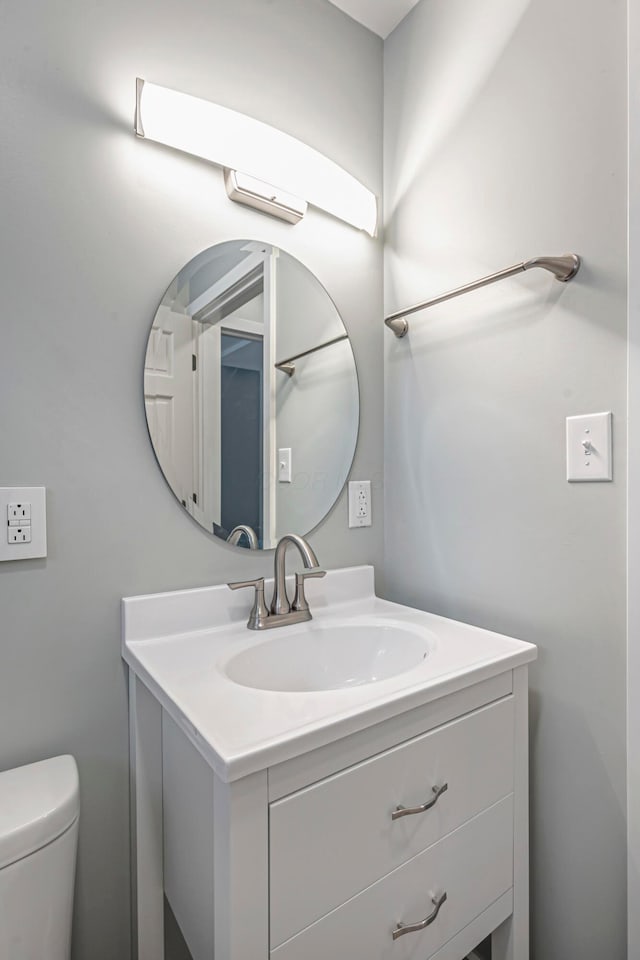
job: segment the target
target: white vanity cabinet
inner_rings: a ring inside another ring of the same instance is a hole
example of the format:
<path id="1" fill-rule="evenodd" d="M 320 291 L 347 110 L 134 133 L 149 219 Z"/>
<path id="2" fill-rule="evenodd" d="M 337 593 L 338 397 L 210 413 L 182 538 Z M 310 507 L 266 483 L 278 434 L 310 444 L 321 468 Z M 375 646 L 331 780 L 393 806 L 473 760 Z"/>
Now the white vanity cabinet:
<path id="1" fill-rule="evenodd" d="M 133 834 L 134 946 L 138 960 L 164 960 L 164 897 L 168 898 L 194 960 L 461 960 L 485 937 L 492 935 L 493 960 L 529 960 L 528 825 L 528 665 L 535 657 L 534 646 L 375 598 L 370 568 L 331 572 L 315 597 L 321 630 L 362 617 L 410 624 L 430 637 L 428 658 L 410 675 L 349 690 L 290 693 L 251 690 L 232 683 L 224 674 L 229 653 L 270 639 L 250 636 L 225 591 L 217 587 L 125 601 L 123 656 L 129 665 Z M 222 607 L 224 627 L 208 629 Z"/>
<path id="2" fill-rule="evenodd" d="M 226 784 L 215 774 L 184 733 L 133 675 L 132 702 L 139 716 L 138 740 L 147 723 L 147 760 L 155 747 L 162 785 L 152 805 L 138 797 L 138 881 L 143 902 L 155 886 L 156 926 L 164 888 L 195 960 L 410 960 L 460 960 L 482 939 L 494 931 L 494 960 L 526 960 L 528 953 L 527 760 L 527 667 L 519 667 L 315 750 Z M 159 960 L 161 926 L 153 933 L 139 899 L 139 960 Z M 397 935 L 400 924 L 415 924 L 435 916 L 423 929 Z M 151 836 L 149 815 L 154 806 L 162 843 Z M 151 771 L 141 758 L 142 777 Z M 417 811 L 397 816 L 401 807 Z"/>
<path id="3" fill-rule="evenodd" d="M 270 939 L 276 958 L 312 957 L 333 954 L 345 933 L 356 941 L 361 923 L 361 956 L 394 956 L 389 931 L 397 919 L 419 918 L 432 913 L 431 896 L 448 895 L 435 922 L 421 934 L 405 934 L 424 941 L 419 948 L 426 957 L 511 887 L 513 851 L 513 698 L 507 697 L 408 741 L 269 805 Z M 427 810 L 391 819 L 398 806 L 419 808 L 435 801 Z M 318 924 L 310 934 L 296 935 L 340 907 L 331 920 Z M 383 940 L 389 940 L 387 951 L 379 950 Z"/>

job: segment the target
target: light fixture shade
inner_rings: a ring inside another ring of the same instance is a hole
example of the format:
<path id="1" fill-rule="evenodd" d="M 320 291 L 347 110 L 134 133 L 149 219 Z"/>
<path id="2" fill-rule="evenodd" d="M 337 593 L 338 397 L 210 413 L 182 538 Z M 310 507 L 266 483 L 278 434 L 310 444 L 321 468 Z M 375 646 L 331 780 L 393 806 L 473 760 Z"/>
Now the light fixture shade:
<path id="1" fill-rule="evenodd" d="M 248 174 L 303 199 L 348 223 L 375 235 L 377 224 L 377 203 L 375 195 L 350 174 L 319 152 L 293 137 L 262 122 L 213 103 L 138 79 L 137 86 L 136 134 L 203 158 L 218 165 Z"/>

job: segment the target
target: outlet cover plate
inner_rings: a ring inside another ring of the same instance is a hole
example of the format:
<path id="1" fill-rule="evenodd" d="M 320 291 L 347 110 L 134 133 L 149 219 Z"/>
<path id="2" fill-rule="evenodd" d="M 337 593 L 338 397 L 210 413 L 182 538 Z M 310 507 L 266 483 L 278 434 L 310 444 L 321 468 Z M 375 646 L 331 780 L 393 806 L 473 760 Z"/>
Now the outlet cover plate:
<path id="1" fill-rule="evenodd" d="M 46 520 L 46 487 L 0 487 L 0 561 L 10 561 L 46 557 L 47 553 Z M 30 504 L 30 518 L 31 538 L 29 542 L 9 543 L 9 529 L 8 512 L 9 504 L 20 504 L 24 502 Z"/>
<path id="2" fill-rule="evenodd" d="M 349 493 L 348 498 L 349 507 L 348 514 L 349 515 L 348 524 L 350 528 L 363 527 L 368 527 L 372 525 L 371 497 L 371 481 L 350 481 L 348 488 Z"/>

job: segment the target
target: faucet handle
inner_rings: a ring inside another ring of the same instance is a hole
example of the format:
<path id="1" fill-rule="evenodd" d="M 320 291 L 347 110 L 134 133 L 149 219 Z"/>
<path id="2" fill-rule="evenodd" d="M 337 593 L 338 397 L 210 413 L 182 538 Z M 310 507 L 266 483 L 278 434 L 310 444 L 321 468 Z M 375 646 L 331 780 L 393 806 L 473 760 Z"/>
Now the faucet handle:
<path id="1" fill-rule="evenodd" d="M 269 612 L 266 605 L 264 592 L 265 586 L 265 579 L 263 577 L 253 580 L 232 582 L 227 584 L 230 589 L 235 590 L 251 587 L 255 587 L 254 603 L 249 616 L 248 625 L 249 629 L 260 629 L 264 622 L 269 616 Z"/>
<path id="2" fill-rule="evenodd" d="M 255 587 L 257 591 L 260 588 L 264 589 L 264 577 L 263 577 L 252 580 L 231 582 L 226 585 L 232 590 L 234 590 L 251 587 Z"/>
<path id="3" fill-rule="evenodd" d="M 326 575 L 326 571 L 316 567 L 296 574 L 296 588 L 294 598 L 291 609 L 294 611 L 309 611 L 308 603 L 305 594 L 305 580 L 308 578 L 321 578 Z"/>

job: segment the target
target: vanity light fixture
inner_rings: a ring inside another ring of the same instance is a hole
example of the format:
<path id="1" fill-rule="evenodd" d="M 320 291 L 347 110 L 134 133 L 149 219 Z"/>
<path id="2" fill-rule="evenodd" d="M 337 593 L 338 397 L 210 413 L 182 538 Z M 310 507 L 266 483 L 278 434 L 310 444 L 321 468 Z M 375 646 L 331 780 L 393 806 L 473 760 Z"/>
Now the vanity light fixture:
<path id="1" fill-rule="evenodd" d="M 225 168 L 227 191 L 232 198 L 294 222 L 303 217 L 307 202 L 374 236 L 377 228 L 377 203 L 375 195 L 349 173 L 318 151 L 295 138 L 258 120 L 208 101 L 139 79 L 136 79 L 136 104 L 135 131 L 137 135 L 194 155 Z"/>

